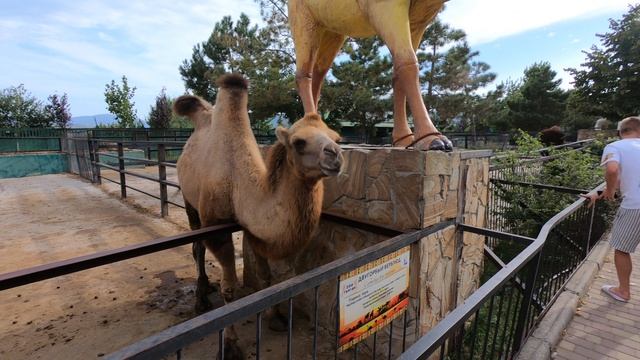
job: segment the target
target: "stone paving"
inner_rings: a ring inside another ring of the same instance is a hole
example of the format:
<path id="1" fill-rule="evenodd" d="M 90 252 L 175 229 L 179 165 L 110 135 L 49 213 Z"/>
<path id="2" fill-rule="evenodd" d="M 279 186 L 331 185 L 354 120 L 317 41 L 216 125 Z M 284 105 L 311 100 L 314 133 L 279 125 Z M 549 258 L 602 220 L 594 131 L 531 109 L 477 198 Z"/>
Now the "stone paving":
<path id="1" fill-rule="evenodd" d="M 551 358 L 563 360 L 584 359 L 612 359 L 627 360 L 640 359 L 640 269 L 640 252 L 631 255 L 635 268 L 632 274 L 631 282 L 632 298 L 627 304 L 612 299 L 601 291 L 601 287 L 606 284 L 617 284 L 617 277 L 615 267 L 613 263 L 613 251 L 610 251 L 601 270 L 592 284 L 588 294 L 583 298 L 573 319 L 565 331 L 565 335 L 556 348 Z"/>

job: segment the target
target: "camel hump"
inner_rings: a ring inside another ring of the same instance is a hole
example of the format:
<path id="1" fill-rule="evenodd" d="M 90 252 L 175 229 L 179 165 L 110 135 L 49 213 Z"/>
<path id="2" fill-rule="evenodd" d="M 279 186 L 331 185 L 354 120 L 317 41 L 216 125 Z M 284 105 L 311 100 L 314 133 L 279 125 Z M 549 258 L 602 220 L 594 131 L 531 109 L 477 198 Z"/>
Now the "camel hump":
<path id="1" fill-rule="evenodd" d="M 230 74 L 226 74 L 218 78 L 216 82 L 220 88 L 231 89 L 244 89 L 244 90 L 248 89 L 248 82 L 242 75 L 235 73 Z"/>
<path id="2" fill-rule="evenodd" d="M 201 110 L 207 109 L 206 108 L 204 101 L 199 97 L 191 95 L 183 95 L 178 98 L 174 103 L 173 108 L 175 113 L 181 116 L 188 116 L 192 115 Z"/>

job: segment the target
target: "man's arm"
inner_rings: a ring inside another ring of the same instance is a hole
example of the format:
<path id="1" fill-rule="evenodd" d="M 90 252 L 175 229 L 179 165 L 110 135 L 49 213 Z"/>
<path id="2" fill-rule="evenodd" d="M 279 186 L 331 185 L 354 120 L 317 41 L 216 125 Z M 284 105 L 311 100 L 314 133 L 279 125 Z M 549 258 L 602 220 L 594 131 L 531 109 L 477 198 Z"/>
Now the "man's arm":
<path id="1" fill-rule="evenodd" d="M 619 163 L 616 161 L 608 161 L 606 165 L 605 173 L 606 187 L 602 195 L 605 200 L 613 200 L 617 189 L 619 184 Z"/>

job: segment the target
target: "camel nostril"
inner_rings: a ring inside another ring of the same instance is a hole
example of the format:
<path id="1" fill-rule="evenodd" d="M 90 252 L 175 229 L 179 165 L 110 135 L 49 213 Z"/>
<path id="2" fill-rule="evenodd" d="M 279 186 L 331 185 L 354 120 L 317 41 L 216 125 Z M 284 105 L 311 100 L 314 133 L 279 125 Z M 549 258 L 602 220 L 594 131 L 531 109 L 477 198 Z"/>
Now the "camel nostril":
<path id="1" fill-rule="evenodd" d="M 334 156 L 334 157 L 337 156 L 337 152 L 334 150 L 330 148 L 325 148 L 323 151 L 325 155 Z"/>

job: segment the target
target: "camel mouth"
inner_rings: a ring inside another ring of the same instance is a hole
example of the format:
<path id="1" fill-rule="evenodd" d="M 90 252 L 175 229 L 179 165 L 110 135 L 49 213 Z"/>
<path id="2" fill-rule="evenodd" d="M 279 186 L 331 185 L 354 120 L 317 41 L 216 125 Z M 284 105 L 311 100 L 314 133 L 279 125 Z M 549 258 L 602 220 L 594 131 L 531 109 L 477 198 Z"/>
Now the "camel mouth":
<path id="1" fill-rule="evenodd" d="M 333 168 L 321 166 L 320 168 L 323 174 L 327 176 L 337 176 L 340 172 L 341 168 L 340 166 Z"/>

